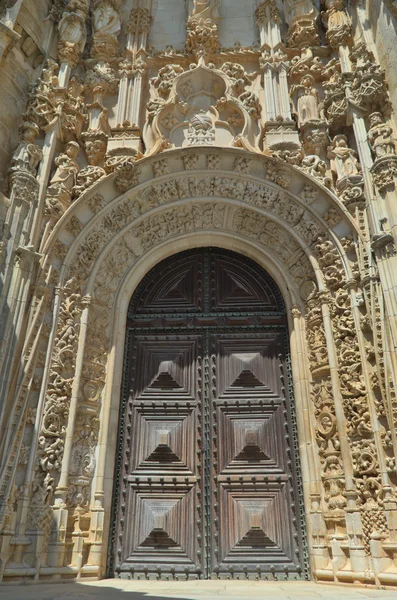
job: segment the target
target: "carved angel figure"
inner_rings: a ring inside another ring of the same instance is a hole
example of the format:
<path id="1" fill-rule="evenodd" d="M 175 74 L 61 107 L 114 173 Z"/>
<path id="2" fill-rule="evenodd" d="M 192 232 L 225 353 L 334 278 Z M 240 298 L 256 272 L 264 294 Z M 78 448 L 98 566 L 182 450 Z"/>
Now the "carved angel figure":
<path id="1" fill-rule="evenodd" d="M 299 124 L 300 127 L 306 122 L 310 120 L 319 120 L 320 117 L 319 112 L 319 97 L 318 92 L 315 86 L 314 78 L 310 75 L 306 75 L 301 79 L 300 84 L 293 86 L 292 92 L 297 91 L 297 109 Z"/>
<path id="2" fill-rule="evenodd" d="M 370 128 L 368 134 L 368 139 L 376 159 L 389 155 L 395 155 L 396 151 L 395 144 L 392 135 L 393 131 L 391 127 L 384 122 L 383 116 L 378 112 L 376 112 L 371 114 L 369 118 L 370 124 Z"/>

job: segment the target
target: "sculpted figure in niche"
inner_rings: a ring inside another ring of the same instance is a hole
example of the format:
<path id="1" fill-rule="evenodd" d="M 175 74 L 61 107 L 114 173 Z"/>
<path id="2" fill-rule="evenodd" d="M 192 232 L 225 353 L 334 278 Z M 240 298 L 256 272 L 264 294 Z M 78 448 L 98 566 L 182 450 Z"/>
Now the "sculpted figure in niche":
<path id="1" fill-rule="evenodd" d="M 326 0 L 325 4 L 326 10 L 323 14 L 323 21 L 327 29 L 327 38 L 331 45 L 335 47 L 336 46 L 346 44 L 351 32 L 351 24 L 350 19 L 344 8 L 344 0 Z"/>
<path id="2" fill-rule="evenodd" d="M 319 120 L 320 117 L 319 112 L 319 97 L 318 92 L 315 86 L 314 78 L 310 75 L 306 75 L 301 79 L 301 83 L 292 87 L 292 92 L 297 91 L 297 109 L 299 124 L 300 127 L 306 122 L 312 120 Z"/>
<path id="3" fill-rule="evenodd" d="M 22 127 L 22 131 L 21 140 L 13 155 L 10 168 L 10 172 L 27 171 L 33 175 L 35 175 L 38 164 L 42 158 L 42 150 L 34 143 L 39 131 L 39 129 L 37 125 L 31 122 L 25 122 Z"/>
<path id="4" fill-rule="evenodd" d="M 115 36 L 119 34 L 121 27 L 120 16 L 114 5 L 114 3 L 109 0 L 101 0 L 94 5 L 93 14 L 93 24 L 95 36 L 106 36 L 110 35 Z"/>
<path id="5" fill-rule="evenodd" d="M 88 12 L 88 0 L 71 0 L 66 9 L 59 24 L 59 37 L 61 58 L 68 49 L 70 54 L 74 51 L 78 53 L 83 50 L 86 42 L 86 29 L 85 22 Z"/>
<path id="6" fill-rule="evenodd" d="M 55 196 L 62 197 L 63 200 L 70 200 L 72 195 L 72 189 L 75 184 L 77 174 L 80 169 L 77 159 L 80 149 L 79 144 L 72 141 L 67 144 L 64 154 L 61 154 L 54 160 L 57 167 L 55 173 L 51 179 L 47 193 L 48 196 Z"/>
<path id="7" fill-rule="evenodd" d="M 376 112 L 371 114 L 369 118 L 370 124 L 370 128 L 368 134 L 368 139 L 376 159 L 386 156 L 396 154 L 395 144 L 392 135 L 393 131 L 391 127 L 384 122 L 383 116 L 378 112 Z"/>
<path id="8" fill-rule="evenodd" d="M 193 0 L 193 8 L 191 16 L 196 19 L 209 19 L 215 22 L 219 19 L 219 0 Z"/>
<path id="9" fill-rule="evenodd" d="M 331 160 L 331 169 L 336 178 L 337 183 L 343 179 L 359 174 L 360 166 L 356 157 L 356 154 L 354 150 L 348 147 L 346 135 L 336 135 L 332 141 L 332 146 L 329 152 L 329 157 Z"/>
<path id="10" fill-rule="evenodd" d="M 99 58 L 103 60 L 107 60 L 118 55 L 119 51 L 119 46 L 117 38 L 121 29 L 121 23 L 118 8 L 119 0 L 95 0 L 92 11 L 93 25 L 93 39 L 91 51 L 91 56 Z"/>

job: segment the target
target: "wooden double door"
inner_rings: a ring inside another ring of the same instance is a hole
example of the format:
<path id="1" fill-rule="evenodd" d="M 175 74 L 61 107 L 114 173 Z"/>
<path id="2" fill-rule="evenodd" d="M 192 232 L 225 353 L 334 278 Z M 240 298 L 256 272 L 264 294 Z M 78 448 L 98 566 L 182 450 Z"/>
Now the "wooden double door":
<path id="1" fill-rule="evenodd" d="M 300 489 L 294 413 L 289 382 L 285 308 L 278 289 L 268 274 L 245 257 L 216 248 L 201 248 L 176 255 L 162 262 L 141 282 L 131 302 L 128 315 L 123 396 L 121 403 L 112 536 L 110 546 L 111 574 L 121 577 L 170 579 L 209 578 L 297 579 L 305 576 L 305 556 L 303 539 L 302 498 Z"/>

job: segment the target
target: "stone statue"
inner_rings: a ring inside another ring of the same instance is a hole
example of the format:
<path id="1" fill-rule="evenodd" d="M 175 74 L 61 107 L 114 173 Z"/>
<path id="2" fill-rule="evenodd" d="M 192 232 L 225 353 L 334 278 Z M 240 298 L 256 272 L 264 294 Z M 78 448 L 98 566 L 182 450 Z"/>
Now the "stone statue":
<path id="1" fill-rule="evenodd" d="M 332 141 L 332 146 L 329 152 L 329 157 L 331 160 L 331 169 L 335 176 L 337 182 L 347 177 L 353 176 L 359 174 L 360 167 L 354 150 L 348 147 L 347 138 L 345 135 L 340 134 L 335 136 Z"/>
<path id="2" fill-rule="evenodd" d="M 118 12 L 115 7 L 114 2 L 107 0 L 101 0 L 95 4 L 93 11 L 93 21 L 94 35 L 96 36 L 100 35 L 105 36 L 109 35 L 116 36 L 120 33 L 121 27 L 120 17 Z"/>
<path id="3" fill-rule="evenodd" d="M 119 47 L 117 38 L 121 30 L 121 24 L 117 0 L 100 0 L 95 2 L 92 10 L 93 26 L 93 40 L 91 54 L 94 57 L 101 58 L 105 60 L 117 56 L 119 52 Z"/>
<path id="4" fill-rule="evenodd" d="M 88 4 L 87 0 L 71 0 L 62 16 L 58 26 L 59 36 L 59 54 L 61 61 L 67 62 L 76 63 L 80 54 L 84 49 L 86 41 L 86 26 L 85 22 L 88 14 Z"/>
<path id="5" fill-rule="evenodd" d="M 332 47 L 337 47 L 341 45 L 346 45 L 351 34 L 351 22 L 349 17 L 344 8 L 344 0 L 325 0 L 326 11 L 322 15 L 324 24 L 327 30 L 326 36 L 328 41 Z"/>
<path id="6" fill-rule="evenodd" d="M 10 168 L 10 172 L 13 173 L 21 171 L 27 171 L 33 175 L 36 175 L 37 166 L 43 156 L 41 148 L 34 143 L 39 132 L 39 128 L 35 123 L 29 122 L 25 122 L 21 129 L 21 140 L 13 155 Z"/>
<path id="7" fill-rule="evenodd" d="M 296 91 L 298 96 L 297 103 L 297 109 L 299 124 L 300 127 L 306 122 L 312 120 L 319 120 L 320 117 L 319 112 L 319 97 L 317 89 L 315 87 L 314 78 L 308 74 L 303 77 L 298 85 L 292 86 L 292 92 Z"/>
<path id="8" fill-rule="evenodd" d="M 375 159 L 382 158 L 382 157 L 396 154 L 395 144 L 392 135 L 393 131 L 391 127 L 384 122 L 384 119 L 380 112 L 376 112 L 371 114 L 369 118 L 370 126 L 368 133 L 368 139 L 375 157 Z"/>
<path id="9" fill-rule="evenodd" d="M 186 49 L 189 53 L 193 53 L 201 55 L 209 54 L 217 51 L 219 47 L 218 32 L 217 24 L 220 18 L 219 11 L 219 0 L 193 0 L 193 9 L 188 19 L 187 24 Z"/>
<path id="10" fill-rule="evenodd" d="M 0 19 L 1 19 L 5 16 L 8 9 L 10 9 L 16 4 L 17 0 L 0 0 Z"/>
<path id="11" fill-rule="evenodd" d="M 63 201 L 70 201 L 72 194 L 72 189 L 75 184 L 77 174 L 80 169 L 77 159 L 80 149 L 79 144 L 71 140 L 66 146 L 65 153 L 59 155 L 55 160 L 56 170 L 50 181 L 46 196 L 57 196 Z"/>
<path id="12" fill-rule="evenodd" d="M 219 0 L 193 0 L 193 9 L 191 15 L 194 19 L 199 20 L 203 19 L 204 20 L 209 19 L 215 23 L 220 19 L 219 10 Z"/>

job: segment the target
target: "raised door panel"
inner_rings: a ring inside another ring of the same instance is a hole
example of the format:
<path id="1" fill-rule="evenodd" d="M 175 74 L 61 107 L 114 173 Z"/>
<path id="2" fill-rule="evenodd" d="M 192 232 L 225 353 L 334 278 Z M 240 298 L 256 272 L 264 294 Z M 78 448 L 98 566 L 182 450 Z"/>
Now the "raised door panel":
<path id="1" fill-rule="evenodd" d="M 300 534 L 294 510 L 296 499 L 289 438 L 290 424 L 289 407 L 279 367 L 284 349 L 284 332 L 276 331 L 256 333 L 221 333 L 211 338 L 213 414 L 213 476 L 213 572 L 218 576 L 243 576 L 278 573 L 300 574 L 302 570 L 301 559 Z"/>
<path id="2" fill-rule="evenodd" d="M 202 338 L 201 334 L 189 335 L 135 335 L 131 332 L 129 392 L 125 410 L 125 430 L 123 444 L 123 454 L 124 460 L 119 511 L 116 570 L 120 574 L 154 574 L 179 577 L 202 572 L 201 479 L 202 466 L 199 460 L 198 447 L 202 405 Z"/>

